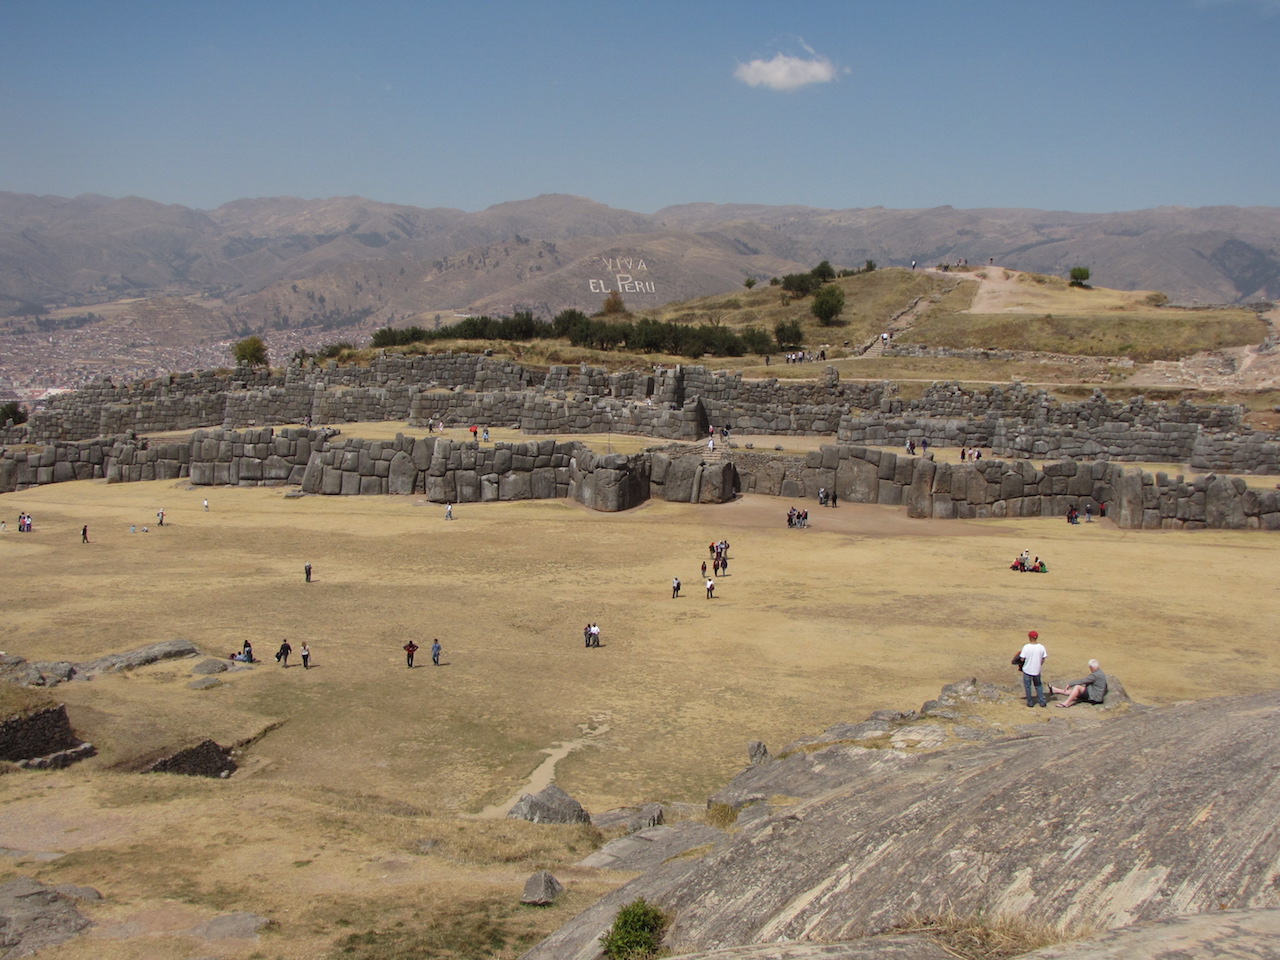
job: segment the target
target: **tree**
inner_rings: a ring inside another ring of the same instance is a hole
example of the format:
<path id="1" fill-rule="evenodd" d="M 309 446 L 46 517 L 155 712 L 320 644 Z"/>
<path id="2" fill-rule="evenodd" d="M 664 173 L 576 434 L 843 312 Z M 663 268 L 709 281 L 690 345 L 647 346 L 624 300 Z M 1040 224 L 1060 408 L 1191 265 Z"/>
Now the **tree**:
<path id="1" fill-rule="evenodd" d="M 1070 285 L 1074 287 L 1086 287 L 1091 275 L 1090 268 L 1083 266 L 1075 266 L 1070 269 Z"/>
<path id="2" fill-rule="evenodd" d="M 778 321 L 774 328 L 775 336 L 779 349 L 784 350 L 801 345 L 803 341 L 803 333 L 799 321 Z"/>
<path id="3" fill-rule="evenodd" d="M 811 271 L 811 275 L 819 282 L 824 282 L 829 281 L 835 278 L 836 274 L 835 270 L 827 260 L 824 260 Z"/>
<path id="4" fill-rule="evenodd" d="M 238 363 L 243 363 L 253 366 L 268 366 L 268 357 L 266 345 L 260 336 L 253 335 L 235 343 L 232 350 L 234 360 Z"/>
<path id="5" fill-rule="evenodd" d="M 626 312 L 625 304 L 621 296 L 620 292 L 615 290 L 609 293 L 603 302 L 602 313 L 606 315 L 611 315 L 622 314 Z"/>
<path id="6" fill-rule="evenodd" d="M 845 298 L 843 290 L 835 285 L 825 285 L 816 294 L 811 305 L 811 312 L 823 327 L 835 325 L 836 321 L 843 309 Z"/>
<path id="7" fill-rule="evenodd" d="M 16 425 L 25 423 L 28 419 L 28 414 L 26 409 L 18 400 L 13 400 L 0 404 L 0 426 L 4 425 L 11 420 Z"/>
<path id="8" fill-rule="evenodd" d="M 798 299 L 808 295 L 818 286 L 819 282 L 812 273 L 784 274 L 781 283 L 783 289 Z"/>
<path id="9" fill-rule="evenodd" d="M 743 281 L 743 286 L 749 290 L 756 285 L 757 281 L 755 277 L 749 276 Z"/>

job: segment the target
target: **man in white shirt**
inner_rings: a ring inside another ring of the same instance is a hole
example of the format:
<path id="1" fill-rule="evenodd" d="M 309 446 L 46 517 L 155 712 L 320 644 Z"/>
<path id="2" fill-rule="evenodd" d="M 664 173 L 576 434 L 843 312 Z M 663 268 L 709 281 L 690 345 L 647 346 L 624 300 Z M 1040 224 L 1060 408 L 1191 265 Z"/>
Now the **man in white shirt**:
<path id="1" fill-rule="evenodd" d="M 1047 650 L 1039 641 L 1037 631 L 1033 630 L 1028 633 L 1028 640 L 1018 655 L 1024 661 L 1021 668 L 1027 707 L 1032 708 L 1038 703 L 1040 707 L 1046 707 L 1047 703 L 1042 681 L 1043 664 L 1047 657 Z"/>

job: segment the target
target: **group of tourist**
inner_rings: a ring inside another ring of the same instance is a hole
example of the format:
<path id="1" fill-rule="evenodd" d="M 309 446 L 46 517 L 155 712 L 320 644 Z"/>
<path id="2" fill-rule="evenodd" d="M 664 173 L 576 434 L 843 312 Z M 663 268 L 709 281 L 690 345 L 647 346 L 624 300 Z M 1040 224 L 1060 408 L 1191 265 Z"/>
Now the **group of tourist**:
<path id="1" fill-rule="evenodd" d="M 587 624 L 583 629 L 584 646 L 588 648 L 596 647 L 600 647 L 600 629 L 596 623 L 592 622 Z"/>
<path id="2" fill-rule="evenodd" d="M 818 498 L 819 506 L 823 506 L 838 507 L 838 495 L 836 491 L 829 491 L 824 487 L 819 489 Z"/>
<path id="3" fill-rule="evenodd" d="M 798 363 L 803 363 L 809 361 L 816 361 L 821 362 L 826 360 L 825 348 L 814 354 L 810 354 L 805 351 L 789 352 L 785 354 L 785 360 L 787 364 Z"/>
<path id="4" fill-rule="evenodd" d="M 906 453 L 913 456 L 917 453 L 917 445 L 914 439 L 908 439 L 905 445 Z M 921 453 L 927 453 L 930 445 L 928 438 L 921 438 L 919 446 Z"/>
<path id="5" fill-rule="evenodd" d="M 32 526 L 33 522 L 32 517 L 24 512 L 19 514 L 18 523 L 18 532 L 32 532 Z"/>
<path id="6" fill-rule="evenodd" d="M 414 667 L 414 661 L 415 655 L 419 647 L 413 640 L 409 640 L 402 648 L 406 655 L 407 667 L 411 669 Z M 433 664 L 439 667 L 442 648 L 439 639 L 433 639 L 431 647 L 431 655 Z"/>
<path id="7" fill-rule="evenodd" d="M 1068 508 L 1066 516 L 1067 522 L 1072 525 L 1080 523 L 1080 512 L 1074 505 Z M 1089 523 L 1093 522 L 1093 508 L 1092 503 L 1086 503 L 1084 511 L 1085 518 L 1085 522 Z M 1099 517 L 1106 517 L 1106 512 L 1105 503 L 1099 503 Z"/>
<path id="8" fill-rule="evenodd" d="M 1010 569 L 1019 572 L 1026 572 L 1047 573 L 1047 565 L 1037 556 L 1033 558 L 1029 555 L 1029 550 L 1025 550 L 1010 564 Z"/>
<path id="9" fill-rule="evenodd" d="M 962 446 L 960 449 L 960 459 L 962 462 L 966 460 L 978 461 L 982 459 L 982 453 L 980 449 L 976 447 L 966 447 Z"/>
<path id="10" fill-rule="evenodd" d="M 1048 658 L 1047 648 L 1039 641 L 1038 631 L 1028 631 L 1028 640 L 1010 662 L 1021 670 L 1027 708 L 1048 706 L 1042 675 L 1045 662 Z M 1095 705 L 1104 703 L 1108 690 L 1108 680 L 1097 659 L 1087 661 L 1090 673 L 1084 677 L 1069 681 L 1061 687 L 1048 686 L 1049 695 L 1066 697 L 1057 707 L 1067 708 L 1081 702 Z"/>
<path id="11" fill-rule="evenodd" d="M 787 513 L 787 524 L 789 528 L 800 528 L 807 527 L 808 523 L 808 513 L 807 509 L 798 509 L 792 506 Z"/>

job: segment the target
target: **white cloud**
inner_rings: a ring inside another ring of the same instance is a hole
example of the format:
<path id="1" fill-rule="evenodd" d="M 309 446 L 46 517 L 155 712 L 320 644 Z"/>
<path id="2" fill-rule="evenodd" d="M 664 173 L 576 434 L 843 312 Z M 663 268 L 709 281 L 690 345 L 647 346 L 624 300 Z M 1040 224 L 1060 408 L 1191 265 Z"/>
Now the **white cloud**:
<path id="1" fill-rule="evenodd" d="M 777 53 L 771 60 L 756 59 L 738 65 L 733 73 L 736 78 L 750 86 L 764 86 L 774 90 L 790 92 L 812 84 L 830 82 L 836 78 L 838 71 L 833 63 L 805 46 L 806 58 Z"/>

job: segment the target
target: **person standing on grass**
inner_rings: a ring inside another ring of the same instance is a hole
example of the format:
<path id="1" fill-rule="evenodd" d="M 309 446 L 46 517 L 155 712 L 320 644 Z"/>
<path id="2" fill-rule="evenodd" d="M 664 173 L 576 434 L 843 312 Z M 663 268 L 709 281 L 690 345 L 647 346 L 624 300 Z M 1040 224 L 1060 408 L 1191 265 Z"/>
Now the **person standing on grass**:
<path id="1" fill-rule="evenodd" d="M 410 640 L 403 648 L 406 653 L 407 665 L 408 669 L 414 667 L 414 655 L 418 649 L 418 645 L 414 641 Z"/>
<path id="2" fill-rule="evenodd" d="M 310 652 L 308 642 L 303 642 L 300 649 L 300 656 L 304 669 L 309 669 Z"/>
<path id="3" fill-rule="evenodd" d="M 432 643 L 431 652 L 432 661 L 434 665 L 439 666 L 442 647 L 440 642 L 438 639 L 434 639 Z"/>
<path id="4" fill-rule="evenodd" d="M 1022 661 L 1021 669 L 1027 708 L 1032 708 L 1036 706 L 1047 707 L 1047 702 L 1042 680 L 1043 665 L 1047 657 L 1047 649 L 1039 641 L 1038 631 L 1033 630 L 1028 632 L 1028 641 L 1022 648 L 1018 656 Z"/>
<path id="5" fill-rule="evenodd" d="M 305 582 L 308 583 L 312 582 L 312 566 L 310 562 L 306 562 L 304 565 L 304 572 Z"/>
<path id="6" fill-rule="evenodd" d="M 678 577 L 673 577 L 672 584 L 672 598 L 678 598 L 680 593 L 681 583 Z"/>
<path id="7" fill-rule="evenodd" d="M 714 596 L 714 592 L 715 584 L 713 579 L 709 578 L 706 581 L 706 598 L 711 600 Z"/>

